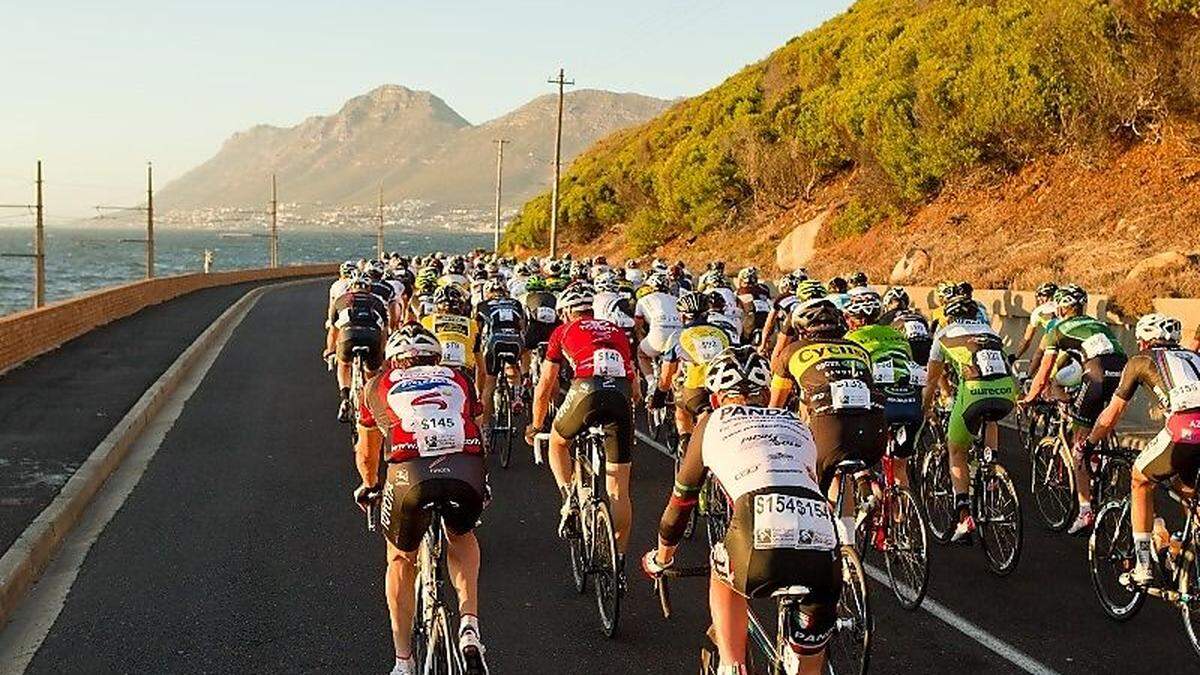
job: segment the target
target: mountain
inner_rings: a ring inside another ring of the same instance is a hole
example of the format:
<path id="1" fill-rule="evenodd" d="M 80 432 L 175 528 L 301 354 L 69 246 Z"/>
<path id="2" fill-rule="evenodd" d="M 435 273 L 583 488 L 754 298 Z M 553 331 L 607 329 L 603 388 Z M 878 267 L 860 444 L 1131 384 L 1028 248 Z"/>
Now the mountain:
<path id="1" fill-rule="evenodd" d="M 858 0 L 846 12 L 795 38 L 705 93 L 680 102 L 654 119 L 601 141 L 578 157 L 564 176 L 559 223 L 560 244 L 627 254 L 724 255 L 735 261 L 768 262 L 785 241 L 804 242 L 803 255 L 781 256 L 824 274 L 869 267 L 881 279 L 908 249 L 921 248 L 930 264 L 905 282 L 922 283 L 956 275 L 999 286 L 1069 277 L 1103 291 L 1118 288 L 1142 259 L 1194 260 L 1195 187 L 1200 165 L 1200 0 Z M 507 247 L 545 250 L 550 198 L 543 193 L 526 204 L 506 232 Z M 1136 285 L 1172 295 L 1200 288 L 1200 274 L 1194 264 L 1169 269 Z"/>
<path id="2" fill-rule="evenodd" d="M 477 126 L 470 124 L 435 94 L 387 84 L 346 102 L 336 114 L 310 118 L 291 128 L 260 125 L 230 137 L 215 156 L 164 187 L 155 198 L 163 209 L 213 206 L 259 206 L 267 199 L 266 176 L 276 173 L 282 202 L 373 203 L 382 180 L 386 201 L 417 198 L 459 206 L 491 204 L 494 198 L 495 151 L 492 138 L 507 138 L 505 165 L 506 203 L 520 203 L 550 180 L 556 96 L 543 96 L 499 118 Z M 567 94 L 564 107 L 563 156 L 565 162 L 596 140 L 620 128 L 648 119 L 665 108 L 667 102 L 645 96 L 581 89 Z"/>

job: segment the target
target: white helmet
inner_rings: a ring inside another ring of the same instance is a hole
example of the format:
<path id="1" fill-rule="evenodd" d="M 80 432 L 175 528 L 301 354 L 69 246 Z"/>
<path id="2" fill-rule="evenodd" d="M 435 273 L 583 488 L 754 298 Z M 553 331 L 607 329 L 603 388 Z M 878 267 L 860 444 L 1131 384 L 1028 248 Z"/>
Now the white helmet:
<path id="1" fill-rule="evenodd" d="M 1178 319 L 1162 314 L 1152 313 L 1143 316 L 1136 322 L 1135 333 L 1137 340 L 1149 343 L 1155 342 L 1178 343 L 1182 335 L 1182 324 Z"/>
<path id="2" fill-rule="evenodd" d="M 592 309 L 594 300 L 594 295 L 590 287 L 583 284 L 574 284 L 563 291 L 558 298 L 556 304 L 557 311 L 575 311 L 581 309 Z"/>
<path id="3" fill-rule="evenodd" d="M 385 356 L 389 359 L 405 359 L 423 356 L 440 356 L 443 352 L 438 338 L 419 324 L 409 323 L 390 335 L 385 347 Z"/>

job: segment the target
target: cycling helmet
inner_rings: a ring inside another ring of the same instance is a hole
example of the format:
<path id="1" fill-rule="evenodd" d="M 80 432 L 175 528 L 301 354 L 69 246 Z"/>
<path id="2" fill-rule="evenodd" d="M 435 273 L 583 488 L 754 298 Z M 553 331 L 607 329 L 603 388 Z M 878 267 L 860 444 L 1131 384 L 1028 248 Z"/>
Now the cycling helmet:
<path id="1" fill-rule="evenodd" d="M 439 288 L 434 292 L 433 299 L 434 305 L 440 308 L 446 308 L 452 311 L 456 311 L 461 308 L 465 300 L 463 293 L 458 287 L 452 284 L 448 284 Z"/>
<path id="2" fill-rule="evenodd" d="M 792 324 L 804 337 L 839 337 L 845 333 L 847 329 L 844 314 L 831 301 L 821 299 L 798 303 L 792 314 Z"/>
<path id="3" fill-rule="evenodd" d="M 876 291 L 860 288 L 850 294 L 848 303 L 843 310 L 847 315 L 858 317 L 869 323 L 875 321 L 881 315 L 883 305 L 881 297 Z"/>
<path id="4" fill-rule="evenodd" d="M 710 311 L 724 312 L 727 307 L 727 303 L 725 295 L 714 289 L 704 292 L 704 294 L 709 300 Z"/>
<path id="5" fill-rule="evenodd" d="M 820 298 L 826 297 L 827 293 L 825 287 L 819 280 L 811 279 L 807 279 L 799 283 L 795 291 L 795 295 L 801 302 L 805 302 Z"/>
<path id="6" fill-rule="evenodd" d="M 373 260 L 368 262 L 365 268 L 365 272 L 370 279 L 374 281 L 378 281 L 382 279 L 386 271 L 385 265 L 381 261 Z"/>
<path id="7" fill-rule="evenodd" d="M 354 272 L 357 270 L 357 266 L 354 261 L 346 260 L 339 267 L 339 276 L 343 278 L 347 278 Z"/>
<path id="8" fill-rule="evenodd" d="M 1040 299 L 1041 298 L 1052 299 L 1059 288 L 1055 282 L 1045 282 L 1040 284 L 1035 291 L 1035 297 Z"/>
<path id="9" fill-rule="evenodd" d="M 716 260 L 718 261 L 713 261 L 707 264 L 707 270 L 711 271 L 716 272 L 720 275 L 724 275 L 725 269 L 725 262 L 722 260 Z"/>
<path id="10" fill-rule="evenodd" d="M 546 290 L 546 284 L 544 280 L 540 275 L 532 274 L 525 281 L 525 290 L 531 292 L 540 292 Z"/>
<path id="11" fill-rule="evenodd" d="M 563 267 L 562 263 L 556 260 L 549 260 L 544 264 L 543 268 L 547 275 L 552 277 L 556 277 L 561 275 L 563 271 Z"/>
<path id="12" fill-rule="evenodd" d="M 905 288 L 900 286 L 893 286 L 888 288 L 881 298 L 883 305 L 890 309 L 907 309 L 911 304 L 911 300 Z"/>
<path id="13" fill-rule="evenodd" d="M 466 266 L 463 257 L 456 256 L 450 259 L 446 267 L 447 274 L 464 274 Z"/>
<path id="14" fill-rule="evenodd" d="M 952 297 L 947 300 L 944 307 L 945 316 L 951 319 L 970 319 L 976 317 L 978 313 L 978 306 L 970 296 L 960 294 Z"/>
<path id="15" fill-rule="evenodd" d="M 682 314 L 694 317 L 704 315 L 709 309 L 709 298 L 704 294 L 695 292 L 685 291 L 679 297 L 676 303 L 677 310 Z"/>
<path id="16" fill-rule="evenodd" d="M 651 265 L 651 273 L 666 273 L 670 270 L 668 264 L 662 258 L 656 258 Z"/>
<path id="17" fill-rule="evenodd" d="M 1087 305 L 1088 298 L 1088 294 L 1083 288 L 1075 284 L 1068 284 L 1058 288 L 1054 295 L 1053 299 L 1058 307 L 1077 307 L 1081 308 Z"/>
<path id="18" fill-rule="evenodd" d="M 802 267 L 791 272 L 791 276 L 795 278 L 799 282 L 809 279 L 810 277 L 808 270 Z"/>
<path id="19" fill-rule="evenodd" d="M 789 295 L 795 292 L 799 282 L 799 280 L 790 274 L 781 277 L 777 284 L 780 294 Z"/>
<path id="20" fill-rule="evenodd" d="M 865 272 L 857 271 L 849 275 L 848 282 L 851 287 L 866 287 L 868 284 L 868 278 Z"/>
<path id="21" fill-rule="evenodd" d="M 666 274 L 656 272 L 648 277 L 645 282 L 645 285 L 658 292 L 668 292 L 670 285 L 670 281 Z"/>
<path id="22" fill-rule="evenodd" d="M 349 278 L 349 287 L 351 290 L 362 291 L 371 289 L 372 285 L 371 279 L 361 272 L 355 271 Z"/>
<path id="23" fill-rule="evenodd" d="M 396 331 L 388 338 L 385 348 L 385 356 L 389 359 L 401 360 L 425 356 L 439 356 L 443 353 L 438 338 L 418 323 L 412 322 L 405 325 Z"/>
<path id="24" fill-rule="evenodd" d="M 628 259 L 624 264 L 625 269 L 639 269 L 639 264 L 637 259 Z"/>
<path id="25" fill-rule="evenodd" d="M 956 285 L 954 282 L 946 281 L 941 281 L 936 285 L 935 294 L 939 301 L 943 304 L 956 294 Z"/>
<path id="26" fill-rule="evenodd" d="M 741 269 L 738 273 L 737 278 L 740 285 L 750 285 L 758 283 L 758 269 L 753 266 L 749 266 Z"/>
<path id="27" fill-rule="evenodd" d="M 843 293 L 847 292 L 849 287 L 847 281 L 842 277 L 835 276 L 829 280 L 828 285 L 830 290 L 836 293 Z"/>
<path id="28" fill-rule="evenodd" d="M 506 283 L 502 279 L 494 278 L 487 281 L 483 289 L 485 297 L 504 297 L 508 296 L 508 288 Z"/>
<path id="29" fill-rule="evenodd" d="M 705 381 L 705 388 L 715 394 L 723 392 L 736 392 L 744 394 L 759 392 L 768 388 L 771 376 L 770 366 L 766 359 L 751 345 L 729 346 L 719 353 L 708 365 Z"/>
<path id="30" fill-rule="evenodd" d="M 598 291 L 607 292 L 619 292 L 621 288 L 619 281 L 616 275 L 610 272 L 606 272 L 598 276 L 595 282 L 595 286 Z"/>
<path id="31" fill-rule="evenodd" d="M 593 306 L 594 296 L 590 287 L 583 284 L 575 284 L 564 289 L 557 300 L 556 307 L 557 311 L 573 311 L 590 310 Z"/>
<path id="32" fill-rule="evenodd" d="M 1142 342 L 1175 344 L 1179 342 L 1182 336 L 1182 323 L 1174 317 L 1156 313 L 1152 313 L 1143 316 L 1136 322 L 1135 333 L 1136 339 Z"/>

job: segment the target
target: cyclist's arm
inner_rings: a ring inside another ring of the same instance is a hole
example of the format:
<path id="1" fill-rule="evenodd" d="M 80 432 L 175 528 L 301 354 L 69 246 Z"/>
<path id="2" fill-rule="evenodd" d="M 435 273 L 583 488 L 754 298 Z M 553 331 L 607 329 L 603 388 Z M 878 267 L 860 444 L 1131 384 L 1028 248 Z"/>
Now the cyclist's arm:
<path id="1" fill-rule="evenodd" d="M 1193 351 L 1200 351 L 1200 325 L 1198 325 L 1195 333 L 1192 339 L 1187 346 L 1187 348 Z"/>
<path id="2" fill-rule="evenodd" d="M 765 356 L 767 352 L 769 343 L 777 321 L 778 312 L 774 311 L 769 313 L 763 328 L 762 333 L 758 347 L 759 353 Z"/>
<path id="3" fill-rule="evenodd" d="M 932 410 L 932 404 L 944 377 L 945 370 L 944 365 L 941 360 L 935 360 L 931 358 L 927 367 L 927 377 L 926 384 L 922 393 L 922 410 L 927 413 Z"/>
<path id="4" fill-rule="evenodd" d="M 1022 341 L 1014 354 L 1014 360 L 1021 358 L 1031 345 L 1038 328 L 1037 323 L 1031 322 L 1027 327 L 1024 333 Z"/>
<path id="5" fill-rule="evenodd" d="M 560 368 L 560 364 L 552 361 L 544 360 L 540 378 L 536 386 L 535 391 L 531 424 L 536 429 L 544 428 L 545 420 L 548 414 L 549 403 L 557 391 Z"/>
<path id="6" fill-rule="evenodd" d="M 1030 386 L 1029 393 L 1020 401 L 1024 403 L 1028 403 L 1037 399 L 1045 389 L 1050 379 L 1053 368 L 1058 356 L 1057 351 L 1048 348 L 1044 350 L 1043 357 L 1040 362 L 1038 370 Z"/>
<path id="7" fill-rule="evenodd" d="M 679 369 L 680 364 L 678 360 L 666 360 L 663 365 L 659 381 L 657 384 L 657 388 L 662 391 L 670 391 L 673 380 Z"/>
<path id="8" fill-rule="evenodd" d="M 358 436 L 355 448 L 356 464 L 363 485 L 369 487 L 375 487 L 378 481 L 378 474 L 382 450 L 382 434 L 372 421 L 370 426 L 365 425 L 363 419 L 357 426 Z"/>
<path id="9" fill-rule="evenodd" d="M 676 549 L 683 537 L 690 514 L 696 505 L 706 472 L 703 462 L 701 447 L 708 416 L 704 416 L 698 423 L 689 442 L 676 477 L 672 494 L 660 520 L 656 560 L 662 564 L 673 560 Z"/>

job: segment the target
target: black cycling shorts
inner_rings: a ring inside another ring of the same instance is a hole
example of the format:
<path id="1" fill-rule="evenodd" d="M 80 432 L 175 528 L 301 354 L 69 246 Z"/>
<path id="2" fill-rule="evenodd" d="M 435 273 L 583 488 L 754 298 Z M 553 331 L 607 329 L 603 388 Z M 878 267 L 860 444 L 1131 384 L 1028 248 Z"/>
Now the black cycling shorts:
<path id="1" fill-rule="evenodd" d="M 1123 354 L 1105 354 L 1090 359 L 1083 364 L 1082 383 L 1075 395 L 1072 416 L 1075 423 L 1087 428 L 1092 427 L 1118 387 L 1121 373 L 1127 360 Z"/>
<path id="2" fill-rule="evenodd" d="M 729 528 L 723 541 L 712 548 L 712 566 L 714 575 L 739 593 L 749 598 L 769 597 L 773 592 L 789 586 L 803 586 L 811 590 L 799 608 L 807 620 L 791 627 L 791 639 L 810 653 L 818 652 L 830 640 L 836 619 L 836 607 L 841 591 L 842 580 L 841 567 L 836 550 L 807 550 L 792 548 L 758 548 L 754 539 L 754 496 L 761 494 L 782 494 L 824 501 L 822 496 L 811 490 L 799 487 L 767 487 L 745 494 L 735 501 Z"/>
<path id="3" fill-rule="evenodd" d="M 524 336 L 524 343 L 525 349 L 530 350 L 536 349 L 539 343 L 544 343 L 549 341 L 549 337 L 558 324 L 552 324 L 531 320 L 526 325 Z"/>
<path id="4" fill-rule="evenodd" d="M 504 334 L 490 335 L 483 345 L 483 356 L 486 374 L 493 377 L 500 373 L 502 365 L 501 355 L 508 355 L 514 363 L 519 363 L 520 356 L 523 350 L 523 345 L 520 334 Z"/>
<path id="5" fill-rule="evenodd" d="M 849 459 L 860 460 L 868 466 L 874 465 L 883 456 L 886 446 L 886 422 L 883 410 L 872 410 L 849 414 L 845 413 L 814 416 L 809 420 L 817 451 L 817 468 L 820 475 L 821 491 L 826 491 L 833 479 L 836 467 L 840 462 Z"/>
<path id="6" fill-rule="evenodd" d="M 573 380 L 559 408 L 553 423 L 555 432 L 567 439 L 572 439 L 587 427 L 596 425 L 603 426 L 606 435 L 605 448 L 606 462 L 613 464 L 626 464 L 631 461 L 634 426 L 630 398 L 630 384 L 627 379 L 597 378 Z"/>
<path id="7" fill-rule="evenodd" d="M 693 416 L 698 418 L 700 415 L 711 410 L 711 398 L 708 390 L 703 388 L 692 388 L 682 387 L 677 392 L 675 398 L 675 406 L 684 410 Z"/>
<path id="8" fill-rule="evenodd" d="M 475 529 L 483 509 L 484 459 L 481 455 L 457 453 L 436 457 L 422 457 L 389 465 L 382 498 L 381 525 L 388 540 L 402 552 L 416 551 L 431 521 L 432 511 L 428 506 L 435 505 L 439 507 L 445 526 L 450 533 L 457 535 L 465 534 Z"/>
<path id="9" fill-rule="evenodd" d="M 377 370 L 382 366 L 384 358 L 381 341 L 381 331 L 374 328 L 352 326 L 340 330 L 337 346 L 337 355 L 339 362 L 348 363 L 353 360 L 353 348 L 358 347 L 368 347 L 365 360 L 367 369 L 372 371 Z"/>
<path id="10" fill-rule="evenodd" d="M 885 405 L 885 416 L 886 422 L 896 441 L 892 448 L 892 456 L 899 459 L 904 459 L 909 457 L 913 454 L 917 433 L 923 421 L 921 404 L 915 396 L 910 399 L 888 399 Z M 903 429 L 902 435 L 899 429 Z"/>

